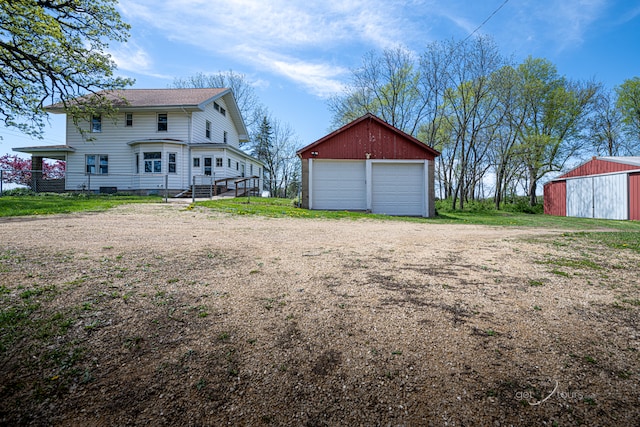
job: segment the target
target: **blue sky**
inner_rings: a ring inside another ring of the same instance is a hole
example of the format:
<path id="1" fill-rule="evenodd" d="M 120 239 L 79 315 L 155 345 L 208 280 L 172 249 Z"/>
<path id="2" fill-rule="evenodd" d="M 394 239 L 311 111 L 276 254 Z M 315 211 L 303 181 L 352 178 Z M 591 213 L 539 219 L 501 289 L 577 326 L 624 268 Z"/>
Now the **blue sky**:
<path id="1" fill-rule="evenodd" d="M 255 88 L 260 99 L 280 121 L 291 125 L 299 137 L 301 147 L 323 137 L 329 130 L 331 115 L 327 107 L 327 97 L 339 92 L 350 76 L 350 69 L 357 67 L 366 52 L 401 45 L 419 54 L 428 42 L 453 38 L 462 39 L 474 32 L 486 19 L 496 12 L 476 33 L 492 36 L 503 54 L 518 62 L 530 55 L 545 58 L 556 64 L 560 73 L 574 79 L 596 79 L 611 88 L 634 76 L 640 76 L 640 1 L 618 0 L 470 0 L 305 0 L 228 0 L 224 2 L 205 0 L 124 0 L 119 7 L 123 19 L 133 26 L 128 44 L 111 46 L 110 52 L 118 65 L 118 74 L 136 79 L 135 88 L 166 88 L 177 77 L 231 70 L 244 74 Z M 63 144 L 65 140 L 63 120 L 60 116 L 53 116 L 42 141 L 23 136 L 16 130 L 0 129 L 0 154 L 11 152 L 12 147 L 35 145 Z"/>

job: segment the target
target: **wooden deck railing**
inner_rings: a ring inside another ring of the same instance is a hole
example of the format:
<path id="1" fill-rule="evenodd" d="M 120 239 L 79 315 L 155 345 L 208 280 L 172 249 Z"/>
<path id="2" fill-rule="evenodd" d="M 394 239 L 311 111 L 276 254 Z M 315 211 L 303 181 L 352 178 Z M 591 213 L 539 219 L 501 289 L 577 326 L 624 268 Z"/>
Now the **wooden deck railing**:
<path id="1" fill-rule="evenodd" d="M 235 186 L 235 197 L 255 195 L 258 195 L 259 189 L 258 187 L 259 183 L 259 176 L 251 176 L 238 179 L 234 180 Z M 251 187 L 247 184 L 253 181 Z"/>

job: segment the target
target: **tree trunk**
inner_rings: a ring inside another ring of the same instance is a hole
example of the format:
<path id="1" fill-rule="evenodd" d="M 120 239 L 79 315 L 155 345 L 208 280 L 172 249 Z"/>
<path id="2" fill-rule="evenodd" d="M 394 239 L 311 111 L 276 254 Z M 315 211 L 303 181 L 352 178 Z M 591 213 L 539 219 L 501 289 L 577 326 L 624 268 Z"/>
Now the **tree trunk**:
<path id="1" fill-rule="evenodd" d="M 529 198 L 530 206 L 532 207 L 536 206 L 537 202 L 536 192 L 537 190 L 537 170 L 535 169 L 531 169 L 530 167 L 529 171 L 529 175 L 530 179 L 528 193 L 529 191 Z"/>

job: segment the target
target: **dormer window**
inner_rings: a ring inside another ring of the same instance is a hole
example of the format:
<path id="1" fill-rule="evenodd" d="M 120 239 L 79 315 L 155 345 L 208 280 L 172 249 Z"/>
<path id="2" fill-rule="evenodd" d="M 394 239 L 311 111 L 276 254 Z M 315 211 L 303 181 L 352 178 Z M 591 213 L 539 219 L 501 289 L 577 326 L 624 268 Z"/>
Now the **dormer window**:
<path id="1" fill-rule="evenodd" d="M 100 133 L 101 131 L 101 116 L 99 115 L 94 115 L 93 117 L 92 115 L 91 126 L 91 132 L 94 133 Z"/>
<path id="2" fill-rule="evenodd" d="M 168 123 L 167 114 L 165 113 L 161 113 L 157 115 L 157 129 L 159 132 L 162 131 L 167 131 L 168 129 Z"/>

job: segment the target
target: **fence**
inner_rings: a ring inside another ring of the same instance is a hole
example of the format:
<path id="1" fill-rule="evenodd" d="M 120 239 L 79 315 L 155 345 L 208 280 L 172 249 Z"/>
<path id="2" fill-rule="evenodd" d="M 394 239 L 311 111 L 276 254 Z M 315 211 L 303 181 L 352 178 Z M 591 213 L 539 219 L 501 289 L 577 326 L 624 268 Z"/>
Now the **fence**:
<path id="1" fill-rule="evenodd" d="M 67 173 L 48 176 L 41 171 L 5 170 L 0 170 L 0 196 L 7 190 L 15 188 L 27 188 L 37 193 L 49 192 L 56 193 L 70 192 L 75 193 L 100 194 L 114 194 L 160 195 L 166 197 L 181 195 L 188 197 L 210 198 L 223 192 L 241 189 L 245 193 L 249 192 L 247 181 L 252 181 L 251 190 L 257 189 L 260 179 L 256 176 L 245 178 L 236 177 L 222 178 L 206 175 L 200 175 L 194 176 L 185 184 L 186 178 L 177 174 L 121 174 L 115 173 L 103 174 Z"/>
<path id="2" fill-rule="evenodd" d="M 0 170 L 0 196 L 8 190 L 16 188 L 25 188 L 37 193 L 49 192 L 54 193 L 65 193 L 110 194 L 117 193 L 147 195 L 164 195 L 165 198 L 179 192 L 184 189 L 179 185 L 176 178 L 166 174 L 143 175 L 139 174 L 96 174 L 70 173 L 58 174 L 54 177 L 49 177 L 41 171 L 31 170 L 26 171 Z"/>

